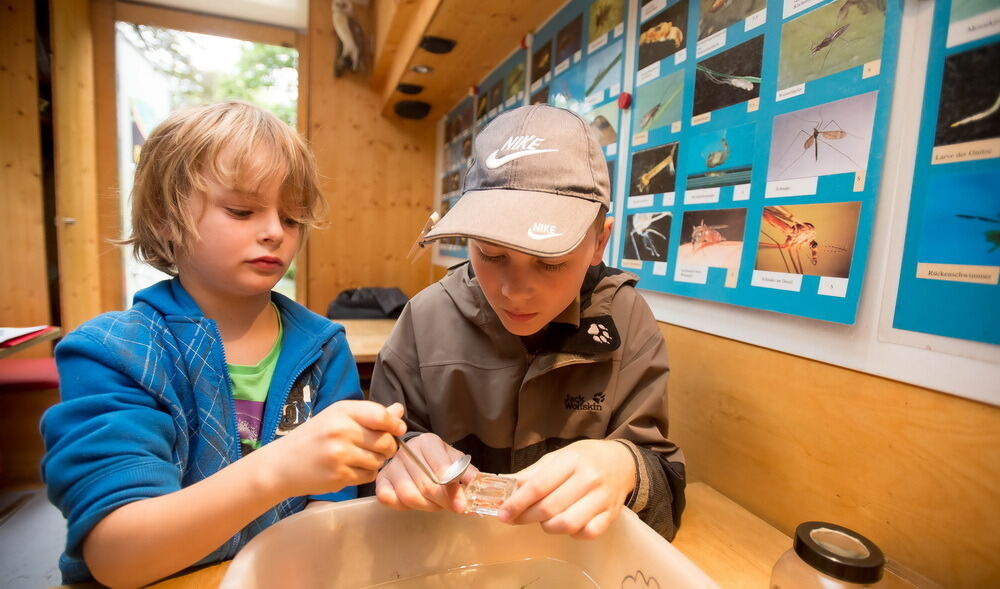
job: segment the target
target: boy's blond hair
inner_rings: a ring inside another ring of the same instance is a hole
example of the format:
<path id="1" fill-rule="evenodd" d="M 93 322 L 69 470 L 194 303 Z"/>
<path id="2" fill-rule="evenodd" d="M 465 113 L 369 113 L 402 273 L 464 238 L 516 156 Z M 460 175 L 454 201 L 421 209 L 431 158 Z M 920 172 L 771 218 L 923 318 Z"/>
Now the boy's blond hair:
<path id="1" fill-rule="evenodd" d="M 121 243 L 133 245 L 135 258 L 169 274 L 176 274 L 175 254 L 197 237 L 196 220 L 192 217 L 190 203 L 206 186 L 206 179 L 211 179 L 254 197 L 262 185 L 276 177 L 280 177 L 280 205 L 283 215 L 300 224 L 302 244 L 309 227 L 318 227 L 326 215 L 326 204 L 320 189 L 315 160 L 302 138 L 285 123 L 272 114 L 258 107 L 244 102 L 231 101 L 187 108 L 173 113 L 154 130 L 142 146 L 132 193 L 132 235 Z"/>

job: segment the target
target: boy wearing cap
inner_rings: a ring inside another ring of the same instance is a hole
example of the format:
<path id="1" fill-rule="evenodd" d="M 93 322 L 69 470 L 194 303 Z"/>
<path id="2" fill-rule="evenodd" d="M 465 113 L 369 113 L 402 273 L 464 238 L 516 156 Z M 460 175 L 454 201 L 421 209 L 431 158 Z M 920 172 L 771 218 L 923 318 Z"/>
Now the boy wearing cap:
<path id="1" fill-rule="evenodd" d="M 518 488 L 500 509 L 500 520 L 510 523 L 540 522 L 545 531 L 590 538 L 603 533 L 625 505 L 669 540 L 675 535 L 684 503 L 684 467 L 682 451 L 667 439 L 666 387 L 668 370 L 665 342 L 647 305 L 635 290 L 636 276 L 604 265 L 601 258 L 611 230 L 609 181 L 604 156 L 586 121 L 569 111 L 540 104 L 502 113 L 477 136 L 463 197 L 420 241 L 459 236 L 469 238 L 470 261 L 453 268 L 446 277 L 418 294 L 407 304 L 376 363 L 371 388 L 371 399 L 387 405 L 398 401 L 406 405 L 407 444 L 438 472 L 463 453 L 471 454 L 476 468 L 493 473 L 513 473 Z M 410 460 L 399 456 L 382 469 L 376 480 L 376 493 L 381 502 L 395 508 L 465 512 L 466 501 L 459 485 L 435 486 Z M 467 483 L 476 473 L 471 467 L 460 480 Z"/>

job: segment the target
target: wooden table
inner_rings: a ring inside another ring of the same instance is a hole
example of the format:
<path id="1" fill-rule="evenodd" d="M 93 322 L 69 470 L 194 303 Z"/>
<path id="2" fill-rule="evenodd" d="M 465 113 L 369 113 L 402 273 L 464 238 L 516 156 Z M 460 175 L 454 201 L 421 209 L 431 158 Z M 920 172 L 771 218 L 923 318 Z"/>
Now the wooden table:
<path id="1" fill-rule="evenodd" d="M 30 337 L 26 338 L 12 346 L 0 346 L 0 358 L 6 357 L 31 346 L 55 339 L 61 335 L 61 329 L 55 326 L 51 326 L 46 330 L 37 332 Z"/>
<path id="2" fill-rule="evenodd" d="M 672 544 L 724 589 L 768 589 L 772 565 L 792 544 L 792 539 L 704 483 L 692 483 L 687 486 L 686 495 L 687 504 L 683 517 L 681 529 Z M 229 565 L 228 561 L 206 567 L 150 586 L 156 589 L 204 589 L 218 587 Z M 886 573 L 887 589 L 909 589 L 918 586 L 903 581 L 893 573 Z M 81 589 L 92 585 L 74 585 L 71 589 Z"/>
<path id="3" fill-rule="evenodd" d="M 334 321 L 341 324 L 345 327 L 347 339 L 357 363 L 374 363 L 378 354 L 388 337 L 395 323 L 395 319 L 340 319 Z"/>

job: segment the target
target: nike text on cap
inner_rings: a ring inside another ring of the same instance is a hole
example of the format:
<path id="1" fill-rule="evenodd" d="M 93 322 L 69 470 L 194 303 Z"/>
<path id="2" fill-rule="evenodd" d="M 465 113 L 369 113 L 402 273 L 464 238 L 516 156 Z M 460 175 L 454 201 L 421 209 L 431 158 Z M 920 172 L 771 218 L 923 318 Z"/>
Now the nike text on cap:
<path id="1" fill-rule="evenodd" d="M 473 163 L 467 174 L 463 195 L 450 210 L 423 238 L 424 242 L 447 237 L 467 237 L 493 243 L 540 257 L 562 256 L 578 246 L 595 220 L 601 207 L 610 208 L 610 185 L 604 155 L 587 122 L 570 111 L 545 105 L 533 105 L 518 108 L 502 114 L 486 126 L 476 137 L 473 152 Z"/>

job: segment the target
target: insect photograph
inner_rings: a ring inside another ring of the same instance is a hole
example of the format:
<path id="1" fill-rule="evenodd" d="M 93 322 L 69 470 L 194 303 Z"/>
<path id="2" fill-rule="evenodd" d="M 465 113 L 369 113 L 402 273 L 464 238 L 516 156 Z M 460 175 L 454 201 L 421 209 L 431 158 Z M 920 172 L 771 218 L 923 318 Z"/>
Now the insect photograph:
<path id="1" fill-rule="evenodd" d="M 549 88 L 549 104 L 562 108 L 568 109 L 578 113 L 582 111 L 584 106 L 584 78 L 585 70 L 581 64 L 568 69 L 550 83 Z"/>
<path id="2" fill-rule="evenodd" d="M 749 183 L 751 176 L 756 125 L 752 123 L 736 127 L 724 128 L 716 131 L 693 136 L 687 144 L 687 189 L 709 188 Z"/>
<path id="3" fill-rule="evenodd" d="M 549 94 L 549 90 L 547 86 L 540 88 L 535 94 L 531 95 L 530 104 L 541 104 L 548 103 Z"/>
<path id="4" fill-rule="evenodd" d="M 504 93 L 505 99 L 515 98 L 520 100 L 524 92 L 525 66 L 524 62 L 518 62 L 505 77 L 504 82 Z"/>
<path id="5" fill-rule="evenodd" d="M 581 50 L 582 42 L 582 36 L 583 18 L 582 14 L 575 18 L 557 33 L 556 42 L 556 48 L 555 65 L 561 64 L 564 61 L 573 57 L 575 53 Z"/>
<path id="6" fill-rule="evenodd" d="M 695 116 L 745 102 L 753 98 L 759 97 L 761 66 L 764 35 L 760 35 L 723 52 L 703 60 L 697 64 L 696 69 L 693 112 Z"/>
<path id="7" fill-rule="evenodd" d="M 623 259 L 663 262 L 667 261 L 672 214 L 668 212 L 645 212 L 628 215 Z"/>
<path id="8" fill-rule="evenodd" d="M 688 19 L 688 1 L 680 1 L 650 19 L 642 25 L 639 38 L 638 70 L 668 57 L 685 47 L 685 31 Z"/>
<path id="9" fill-rule="evenodd" d="M 588 40 L 592 42 L 610 31 L 623 22 L 624 10 L 624 0 L 595 0 L 590 7 L 588 26 Z"/>
<path id="10" fill-rule="evenodd" d="M 551 67 L 552 45 L 551 41 L 539 45 L 534 52 L 532 58 L 532 85 L 550 71 Z"/>
<path id="11" fill-rule="evenodd" d="M 1000 266 L 1000 193 L 996 188 L 1000 183 L 1000 172 L 991 171 L 982 173 L 935 175 L 928 180 L 927 195 L 918 255 L 919 262 L 979 266 Z"/>
<path id="12" fill-rule="evenodd" d="M 836 0 L 813 10 L 784 24 L 781 31 L 781 44 L 779 61 L 778 90 L 783 89 L 819 79 L 881 58 L 885 21 L 885 0 Z"/>
<path id="13" fill-rule="evenodd" d="M 611 201 L 613 204 L 616 190 L 615 191 L 616 183 L 616 176 L 615 172 L 616 168 L 616 160 L 606 160 L 609 181 Z M 613 205 L 611 210 L 614 210 Z"/>
<path id="14" fill-rule="evenodd" d="M 773 123 L 767 181 L 812 177 L 866 170 L 868 162 L 877 96 L 876 91 L 776 116 Z"/>
<path id="15" fill-rule="evenodd" d="M 669 126 L 680 120 L 684 85 L 684 70 L 679 70 L 668 75 L 649 82 L 639 87 L 635 95 L 635 104 L 632 110 L 638 118 L 634 128 L 634 132 L 648 132 L 662 127 Z"/>
<path id="16" fill-rule="evenodd" d="M 755 270 L 843 278 L 848 278 L 852 259 L 861 203 L 857 202 L 777 206 L 763 207 Z"/>
<path id="17" fill-rule="evenodd" d="M 766 8 L 766 0 L 699 0 L 700 9 L 699 14 L 699 24 L 698 39 L 700 40 L 743 20 L 752 15 Z"/>
<path id="18" fill-rule="evenodd" d="M 1000 137 L 1000 76 L 997 69 L 1000 62 L 1000 42 L 948 56 L 945 60 L 934 146 L 957 144 Z"/>
<path id="19" fill-rule="evenodd" d="M 676 175 L 676 168 L 678 160 L 679 142 L 674 142 L 633 152 L 631 161 L 630 194 L 634 195 L 667 193 L 675 191 Z"/>
<path id="20" fill-rule="evenodd" d="M 476 97 L 476 104 L 475 119 L 478 123 L 486 114 L 488 110 L 488 97 L 486 93 L 480 94 Z"/>
<path id="21" fill-rule="evenodd" d="M 596 93 L 603 93 L 605 89 L 609 89 L 614 85 L 621 85 L 623 70 L 624 40 L 620 39 L 610 44 L 600 51 L 589 56 L 586 61 L 585 72 L 586 85 L 584 95 L 589 96 Z"/>
<path id="22" fill-rule="evenodd" d="M 582 115 L 590 123 L 590 127 L 599 141 L 600 145 L 605 146 L 617 142 L 620 111 L 616 102 L 612 101 Z"/>
<path id="23" fill-rule="evenodd" d="M 502 80 L 497 82 L 489 89 L 489 110 L 502 106 L 503 98 Z"/>
<path id="24" fill-rule="evenodd" d="M 683 213 L 680 230 L 680 244 L 677 257 L 677 264 L 725 268 L 738 270 L 743 248 L 747 208 L 725 209 L 688 210 Z"/>

